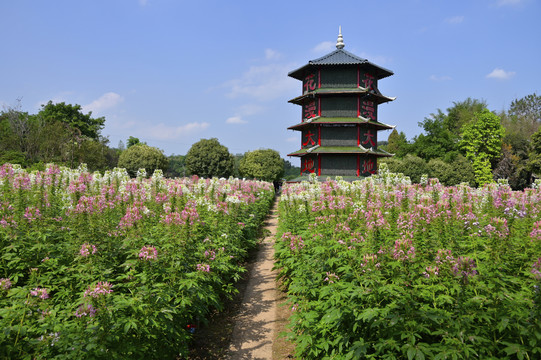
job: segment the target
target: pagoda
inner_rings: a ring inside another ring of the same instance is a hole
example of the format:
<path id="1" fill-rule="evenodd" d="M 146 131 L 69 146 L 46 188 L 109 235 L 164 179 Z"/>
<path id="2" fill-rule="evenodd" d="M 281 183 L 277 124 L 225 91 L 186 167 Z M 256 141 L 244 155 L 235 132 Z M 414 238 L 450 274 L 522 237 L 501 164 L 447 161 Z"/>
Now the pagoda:
<path id="1" fill-rule="evenodd" d="M 301 132 L 301 149 L 287 155 L 301 157 L 301 176 L 297 181 L 310 174 L 333 176 L 341 176 L 347 180 L 364 177 L 377 173 L 377 158 L 393 156 L 377 147 L 378 131 L 391 129 L 395 127 L 378 121 L 378 105 L 396 99 L 382 95 L 378 88 L 378 81 L 394 74 L 392 72 L 344 50 L 344 43 L 340 27 L 335 51 L 317 59 L 309 61 L 306 65 L 292 71 L 288 75 L 302 82 L 302 95 L 288 101 L 302 107 L 302 122 L 287 128 Z"/>

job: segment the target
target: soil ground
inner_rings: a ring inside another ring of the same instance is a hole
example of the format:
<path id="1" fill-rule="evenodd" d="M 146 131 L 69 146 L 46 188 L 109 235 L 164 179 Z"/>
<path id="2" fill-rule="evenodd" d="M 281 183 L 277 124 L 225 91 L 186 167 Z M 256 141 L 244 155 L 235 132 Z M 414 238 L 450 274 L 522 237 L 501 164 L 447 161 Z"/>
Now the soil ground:
<path id="1" fill-rule="evenodd" d="M 277 288 L 276 273 L 272 271 L 274 251 L 273 247 L 276 231 L 278 218 L 276 201 L 267 220 L 263 231 L 266 235 L 256 250 L 251 253 L 244 278 L 236 284 L 239 292 L 234 298 L 226 303 L 223 311 L 212 315 L 208 326 L 200 327 L 194 336 L 194 342 L 188 360 L 243 359 L 263 360 L 268 359 L 293 359 L 294 347 L 283 335 L 287 330 L 286 325 L 290 313 L 289 306 L 284 305 L 286 295 Z"/>

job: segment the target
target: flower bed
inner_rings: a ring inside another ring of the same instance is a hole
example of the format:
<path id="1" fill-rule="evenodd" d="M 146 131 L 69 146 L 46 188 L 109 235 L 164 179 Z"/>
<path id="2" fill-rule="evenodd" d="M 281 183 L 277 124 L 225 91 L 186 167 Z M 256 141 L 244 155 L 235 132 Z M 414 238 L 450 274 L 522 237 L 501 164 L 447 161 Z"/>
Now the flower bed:
<path id="1" fill-rule="evenodd" d="M 245 270 L 242 265 L 248 250 L 255 245 L 259 228 L 272 203 L 274 192 L 272 184 L 254 181 L 188 178 L 180 179 L 165 179 L 159 172 L 149 179 L 130 179 L 124 170 L 116 169 L 103 175 L 50 166 L 43 172 L 28 173 L 8 163 L 0 167 L 0 354 L 0 358 L 67 358 L 71 359 L 98 358 L 116 359 L 137 358 L 173 359 L 186 353 L 191 334 L 211 310 L 221 308 L 224 299 L 235 293 L 234 284 Z"/>
<path id="2" fill-rule="evenodd" d="M 305 359 L 434 359 L 503 358 L 532 359 L 541 357 L 541 220 L 541 191 L 533 189 L 513 193 L 508 186 L 493 184 L 477 190 L 467 186 L 443 187 L 435 179 L 420 185 L 412 185 L 405 179 L 383 171 L 383 175 L 352 183 L 333 181 L 292 184 L 283 189 L 280 205 L 280 232 L 276 245 L 276 261 L 293 310 L 290 338 L 297 344 L 297 357 Z"/>

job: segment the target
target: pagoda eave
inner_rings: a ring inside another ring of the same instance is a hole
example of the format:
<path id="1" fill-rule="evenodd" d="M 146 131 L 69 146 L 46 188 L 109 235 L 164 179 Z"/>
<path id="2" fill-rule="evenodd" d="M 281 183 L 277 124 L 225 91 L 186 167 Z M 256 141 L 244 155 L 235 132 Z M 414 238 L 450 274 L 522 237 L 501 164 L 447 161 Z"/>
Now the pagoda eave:
<path id="1" fill-rule="evenodd" d="M 378 157 L 391 157 L 394 155 L 385 151 L 377 149 L 369 149 L 359 146 L 350 146 L 352 147 L 339 146 L 333 147 L 319 146 L 315 146 L 310 148 L 301 149 L 292 153 L 288 154 L 288 156 L 294 156 L 301 157 L 312 154 L 336 154 L 353 155 L 357 154 L 362 155 L 372 155 Z"/>
<path id="2" fill-rule="evenodd" d="M 324 96 L 341 95 L 352 96 L 359 95 L 363 95 L 368 98 L 375 101 L 378 104 L 394 101 L 397 97 L 389 97 L 366 89 L 361 87 L 356 88 L 342 89 L 317 89 L 313 91 L 309 92 L 297 97 L 290 100 L 288 102 L 293 104 L 302 105 L 306 99 L 314 98 L 318 95 Z"/>
<path id="3" fill-rule="evenodd" d="M 309 119 L 301 123 L 288 127 L 289 130 L 301 130 L 312 125 L 316 124 L 320 125 L 345 124 L 355 124 L 370 125 L 380 130 L 387 130 L 394 129 L 396 126 L 386 124 L 368 119 L 361 116 L 354 118 L 333 118 L 321 117 L 313 118 L 313 120 Z"/>

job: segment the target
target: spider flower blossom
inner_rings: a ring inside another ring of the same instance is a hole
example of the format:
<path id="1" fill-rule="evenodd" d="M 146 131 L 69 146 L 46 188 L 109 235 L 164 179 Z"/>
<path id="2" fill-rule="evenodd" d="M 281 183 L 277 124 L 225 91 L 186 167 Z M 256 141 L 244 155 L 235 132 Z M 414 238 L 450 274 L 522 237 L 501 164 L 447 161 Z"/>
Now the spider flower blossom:
<path id="1" fill-rule="evenodd" d="M 156 248 L 151 246 L 143 246 L 140 251 L 139 253 L 139 257 L 141 260 L 145 260 L 149 261 L 153 260 L 157 260 L 157 257 L 158 253 Z"/>
<path id="2" fill-rule="evenodd" d="M 83 304 L 76 310 L 75 315 L 76 317 L 81 318 L 81 317 L 86 316 L 92 317 L 96 314 L 97 310 L 91 305 L 93 304 Z"/>
<path id="3" fill-rule="evenodd" d="M 479 273 L 475 270 L 476 266 L 475 260 L 467 257 L 459 257 L 456 262 L 452 270 L 456 276 L 462 276 L 464 283 L 467 283 L 469 277 L 473 277 Z"/>
<path id="4" fill-rule="evenodd" d="M 12 284 L 9 278 L 1 278 L 0 281 L 0 290 L 7 290 L 11 288 Z"/>
<path id="5" fill-rule="evenodd" d="M 35 288 L 30 291 L 30 295 L 31 295 L 35 297 L 39 297 L 39 298 L 44 300 L 49 298 L 49 296 L 48 292 L 46 288 L 42 288 L 36 287 L 38 288 Z"/>
<path id="6" fill-rule="evenodd" d="M 531 272 L 537 280 L 541 280 L 541 258 L 537 258 L 539 259 L 532 265 L 532 269 Z"/>
<path id="7" fill-rule="evenodd" d="M 99 282 L 93 286 L 89 286 L 89 287 L 84 293 L 84 297 L 91 296 L 89 297 L 97 298 L 103 295 L 109 294 L 113 292 L 112 288 L 112 284 L 108 282 Z"/>
<path id="8" fill-rule="evenodd" d="M 84 243 L 81 247 L 80 251 L 79 251 L 81 256 L 84 257 L 86 257 L 90 255 L 90 251 L 93 255 L 94 254 L 98 251 L 97 250 L 96 246 L 92 244 Z"/>
<path id="9" fill-rule="evenodd" d="M 197 270 L 200 271 L 206 272 L 210 272 L 210 265 L 206 264 L 197 264 Z"/>

